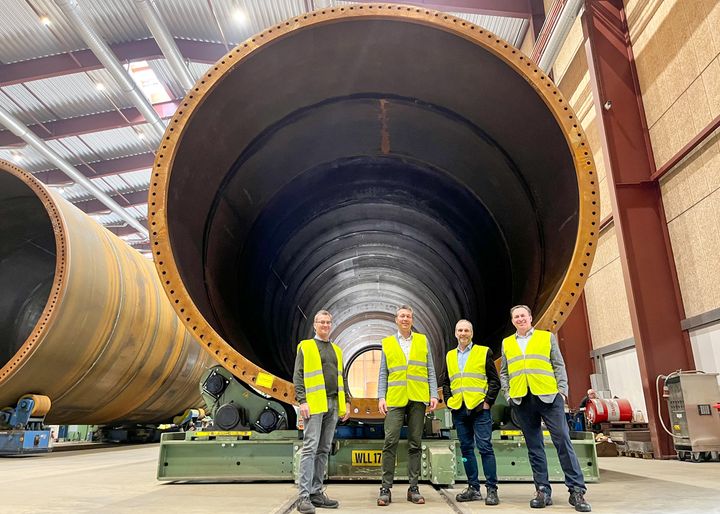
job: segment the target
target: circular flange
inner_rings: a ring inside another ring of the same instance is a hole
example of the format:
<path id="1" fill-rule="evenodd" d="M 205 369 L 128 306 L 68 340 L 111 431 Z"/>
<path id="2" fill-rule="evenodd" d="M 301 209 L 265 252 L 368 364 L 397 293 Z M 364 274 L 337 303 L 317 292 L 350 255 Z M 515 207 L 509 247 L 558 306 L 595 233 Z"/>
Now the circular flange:
<path id="1" fill-rule="evenodd" d="M 182 281 L 170 241 L 167 213 L 169 187 L 173 164 L 183 133 L 194 113 L 202 108 L 203 101 L 230 71 L 263 47 L 299 31 L 317 25 L 369 19 L 393 20 L 429 26 L 465 39 L 481 47 L 500 59 L 529 83 L 551 112 L 566 140 L 574 161 L 579 195 L 578 231 L 571 261 L 556 294 L 544 312 L 538 313 L 537 327 L 553 331 L 559 329 L 577 301 L 588 277 L 598 238 L 599 218 L 599 197 L 596 172 L 588 142 L 574 112 L 555 84 L 529 57 L 496 35 L 467 21 L 441 12 L 412 6 L 388 4 L 362 4 L 324 9 L 298 16 L 269 28 L 238 45 L 213 65 L 188 93 L 167 127 L 155 160 L 150 189 L 149 204 L 150 237 L 154 260 L 164 288 L 180 318 L 212 356 L 239 379 L 281 401 L 289 403 L 294 401 L 294 389 L 291 383 L 279 377 L 268 380 L 269 373 L 232 348 L 206 320 L 194 303 Z M 353 399 L 353 418 L 375 419 L 380 417 L 375 399 Z"/>

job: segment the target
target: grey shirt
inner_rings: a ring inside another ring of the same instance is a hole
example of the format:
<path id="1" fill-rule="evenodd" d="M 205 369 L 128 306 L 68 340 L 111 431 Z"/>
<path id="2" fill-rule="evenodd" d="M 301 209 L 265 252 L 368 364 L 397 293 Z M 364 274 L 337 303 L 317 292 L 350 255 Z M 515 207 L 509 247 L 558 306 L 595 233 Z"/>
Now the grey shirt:
<path id="1" fill-rule="evenodd" d="M 386 357 L 383 351 L 381 354 L 381 358 L 378 383 L 378 399 L 384 399 L 387 393 L 388 375 L 389 375 Z M 428 340 L 428 351 L 427 358 L 428 364 L 428 381 L 431 398 L 438 398 L 438 388 L 430 343 Z M 393 336 L 398 339 L 398 335 Z"/>
<path id="2" fill-rule="evenodd" d="M 338 391 L 338 367 L 337 356 L 331 343 L 327 341 L 323 341 L 315 337 L 320 355 L 325 386 L 326 394 L 328 398 L 337 397 Z M 297 402 L 301 404 L 306 402 L 304 379 L 304 356 L 302 350 L 298 349 L 294 368 L 293 381 L 295 388 L 295 394 Z"/>
<path id="3" fill-rule="evenodd" d="M 566 397 L 568 396 L 568 380 L 563 357 L 560 351 L 556 335 L 551 333 L 551 340 L 550 359 L 557 383 L 559 393 Z M 508 366 L 505 352 L 503 346 L 501 360 L 500 379 L 503 394 L 509 403 L 520 404 L 522 399 L 509 398 L 509 379 Z M 524 353 L 530 338 L 536 329 L 532 327 L 525 336 L 521 336 L 516 332 L 515 337 Z M 545 395 L 537 395 L 544 403 L 552 403 L 555 399 L 557 393 Z"/>

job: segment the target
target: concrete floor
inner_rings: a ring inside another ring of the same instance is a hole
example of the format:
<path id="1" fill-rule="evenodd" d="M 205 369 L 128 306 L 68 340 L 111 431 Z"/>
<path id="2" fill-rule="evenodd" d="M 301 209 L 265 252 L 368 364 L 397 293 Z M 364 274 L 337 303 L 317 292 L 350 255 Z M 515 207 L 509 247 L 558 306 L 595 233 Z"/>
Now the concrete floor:
<path id="1" fill-rule="evenodd" d="M 180 513 L 259 513 L 278 514 L 291 512 L 296 490 L 290 483 L 162 483 L 155 479 L 158 445 L 65 452 L 34 457 L 1 459 L 0 512 L 10 514 L 41 513 Z M 628 514 L 635 513 L 720 513 L 720 462 L 695 463 L 644 460 L 627 457 L 600 458 L 601 482 L 590 485 L 587 496 L 595 512 Z M 375 506 L 378 483 L 336 482 L 328 485 L 327 494 L 340 500 L 342 512 L 366 512 L 370 510 L 389 513 L 476 513 L 494 511 L 510 514 L 530 512 L 528 503 L 533 487 L 528 483 L 500 484 L 501 506 L 487 508 L 483 502 L 456 504 L 453 497 L 463 486 L 459 483 L 455 489 L 437 489 L 425 484 L 420 487 L 428 502 L 423 506 L 410 505 L 404 499 L 406 484 L 395 484 L 396 500 L 388 509 Z M 548 514 L 574 511 L 567 503 L 567 494 L 562 483 L 554 487 L 555 504 L 543 512 Z"/>

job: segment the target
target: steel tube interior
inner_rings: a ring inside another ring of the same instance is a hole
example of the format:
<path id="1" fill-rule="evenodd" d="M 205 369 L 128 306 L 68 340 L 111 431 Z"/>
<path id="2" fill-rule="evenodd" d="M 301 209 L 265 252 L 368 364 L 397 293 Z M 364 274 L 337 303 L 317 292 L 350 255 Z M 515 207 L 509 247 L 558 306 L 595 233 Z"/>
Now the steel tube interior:
<path id="1" fill-rule="evenodd" d="M 579 213 L 589 205 L 577 175 L 575 148 L 570 144 L 566 122 L 558 122 L 556 108 L 547 104 L 556 92 L 538 92 L 541 72 L 535 68 L 536 80 L 474 38 L 437 21 L 432 14 L 384 15 L 375 5 L 376 17 L 327 13 L 321 22 L 297 20 L 265 44 L 257 35 L 249 49 L 240 45 L 198 84 L 171 125 L 157 161 L 159 182 L 151 189 L 153 232 L 157 265 L 171 298 L 187 313 L 186 322 L 200 332 L 201 320 L 245 358 L 281 378 L 290 378 L 297 340 L 311 335 L 312 315 L 323 307 L 335 314 L 334 336 L 352 355 L 373 341 L 379 330 L 392 331 L 395 308 L 404 302 L 414 306 L 416 329 L 429 334 L 438 363 L 453 340 L 454 322 L 463 317 L 475 322 L 475 339 L 496 348 L 509 327 L 507 309 L 518 302 L 533 306 L 540 317 L 557 298 L 576 252 L 584 250 L 580 237 L 590 224 Z M 238 374 L 242 364 L 206 340 L 207 347 Z M 493 36 L 493 44 L 514 59 L 515 51 Z"/>
<path id="2" fill-rule="evenodd" d="M 0 173 L 0 254 L 0 282 L 3 292 L 0 296 L 0 368 L 15 355 L 35 327 L 47 303 L 55 276 L 56 253 L 53 226 L 41 201 L 22 181 L 11 175 Z"/>

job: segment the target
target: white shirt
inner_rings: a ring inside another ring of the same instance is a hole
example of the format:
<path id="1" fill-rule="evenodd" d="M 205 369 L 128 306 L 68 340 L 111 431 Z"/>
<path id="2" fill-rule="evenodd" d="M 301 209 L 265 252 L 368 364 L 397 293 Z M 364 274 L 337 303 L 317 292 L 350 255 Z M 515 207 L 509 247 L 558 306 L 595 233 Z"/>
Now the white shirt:
<path id="1" fill-rule="evenodd" d="M 407 360 L 409 361 L 409 355 L 412 339 L 412 331 L 408 338 L 404 338 L 399 331 L 398 331 L 396 336 L 400 346 Z"/>
<path id="2" fill-rule="evenodd" d="M 526 349 L 530 339 L 534 332 L 534 327 L 527 332 L 525 336 L 521 336 L 520 334 L 516 332 L 516 340 L 524 356 L 526 353 Z"/>

